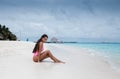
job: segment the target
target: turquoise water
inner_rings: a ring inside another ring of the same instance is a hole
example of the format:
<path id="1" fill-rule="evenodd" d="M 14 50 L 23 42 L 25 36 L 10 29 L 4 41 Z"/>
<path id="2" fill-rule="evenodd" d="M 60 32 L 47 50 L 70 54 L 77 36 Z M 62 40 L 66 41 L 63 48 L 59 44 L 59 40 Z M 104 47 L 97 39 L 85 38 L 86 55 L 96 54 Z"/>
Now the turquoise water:
<path id="1" fill-rule="evenodd" d="M 84 43 L 86 44 L 76 43 L 70 43 L 66 45 L 70 45 L 78 47 L 87 49 L 96 55 L 101 56 L 104 58 L 106 59 L 104 60 L 107 60 L 112 66 L 114 68 L 120 71 L 120 44 L 115 44 L 117 43 L 113 44 L 100 44 L 98 43 L 94 44 L 96 43 L 90 44 L 88 44 Z"/>

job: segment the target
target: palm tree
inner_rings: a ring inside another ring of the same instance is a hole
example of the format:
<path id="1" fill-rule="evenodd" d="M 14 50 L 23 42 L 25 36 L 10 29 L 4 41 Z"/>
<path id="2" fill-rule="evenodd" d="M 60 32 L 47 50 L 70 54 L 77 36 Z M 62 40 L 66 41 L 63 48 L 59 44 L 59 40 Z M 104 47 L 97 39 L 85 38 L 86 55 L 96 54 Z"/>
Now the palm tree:
<path id="1" fill-rule="evenodd" d="M 17 39 L 16 35 L 13 34 L 9 29 L 9 28 L 4 25 L 2 26 L 0 23 L 0 40 L 17 40 Z"/>

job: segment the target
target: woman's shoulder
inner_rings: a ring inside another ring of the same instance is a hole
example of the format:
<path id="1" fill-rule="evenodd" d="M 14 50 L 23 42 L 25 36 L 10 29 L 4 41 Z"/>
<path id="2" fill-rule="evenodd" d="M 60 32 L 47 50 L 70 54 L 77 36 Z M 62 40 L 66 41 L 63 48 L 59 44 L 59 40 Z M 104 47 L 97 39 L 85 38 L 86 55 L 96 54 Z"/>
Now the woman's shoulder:
<path id="1" fill-rule="evenodd" d="M 39 45 L 43 45 L 43 42 L 39 42 Z"/>

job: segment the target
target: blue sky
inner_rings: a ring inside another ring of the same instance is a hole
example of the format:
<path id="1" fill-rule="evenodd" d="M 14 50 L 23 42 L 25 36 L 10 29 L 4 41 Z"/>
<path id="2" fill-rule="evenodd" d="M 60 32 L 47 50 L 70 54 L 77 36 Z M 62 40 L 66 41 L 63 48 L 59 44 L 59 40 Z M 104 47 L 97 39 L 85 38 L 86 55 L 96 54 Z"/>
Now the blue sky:
<path id="1" fill-rule="evenodd" d="M 52 37 L 56 37 L 64 41 L 105 41 L 116 42 L 120 42 L 120 1 L 118 0 L 0 0 L 0 24 L 8 26 L 18 37 L 20 40 L 24 40 L 27 38 L 29 38 L 31 40 L 36 40 L 44 33 L 48 34 L 50 38 Z"/>

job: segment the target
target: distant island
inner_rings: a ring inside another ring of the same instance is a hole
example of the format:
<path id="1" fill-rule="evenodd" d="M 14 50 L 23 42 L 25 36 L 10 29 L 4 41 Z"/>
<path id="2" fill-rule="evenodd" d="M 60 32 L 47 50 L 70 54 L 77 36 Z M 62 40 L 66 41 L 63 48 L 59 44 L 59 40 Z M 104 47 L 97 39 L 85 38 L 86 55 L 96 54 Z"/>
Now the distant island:
<path id="1" fill-rule="evenodd" d="M 79 43 L 77 42 L 45 42 L 48 43 Z"/>
<path id="2" fill-rule="evenodd" d="M 50 41 L 46 43 L 78 43 L 76 42 L 66 42 L 62 41 L 55 37 L 52 37 Z"/>

